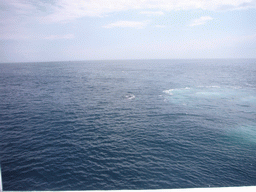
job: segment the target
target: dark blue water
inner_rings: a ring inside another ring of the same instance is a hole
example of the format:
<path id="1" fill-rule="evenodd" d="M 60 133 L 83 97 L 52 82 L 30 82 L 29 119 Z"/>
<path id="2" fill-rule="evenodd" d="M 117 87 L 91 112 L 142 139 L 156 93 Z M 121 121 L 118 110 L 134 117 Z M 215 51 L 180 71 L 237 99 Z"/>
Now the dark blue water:
<path id="1" fill-rule="evenodd" d="M 112 189 L 153 189 L 174 188 L 240 186 L 256 185 L 256 60 L 241 60 L 157 60 L 111 61 L 61 62 L 45 63 L 20 63 L 0 64 L 0 126 L 1 131 L 0 154 L 4 190 L 79 190 Z"/>

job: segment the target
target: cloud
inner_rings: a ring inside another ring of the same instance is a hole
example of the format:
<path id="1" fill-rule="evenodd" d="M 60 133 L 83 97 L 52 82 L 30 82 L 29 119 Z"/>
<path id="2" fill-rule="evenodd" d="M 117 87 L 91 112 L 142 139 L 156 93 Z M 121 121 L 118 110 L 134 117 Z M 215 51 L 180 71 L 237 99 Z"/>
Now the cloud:
<path id="1" fill-rule="evenodd" d="M 44 39 L 51 40 L 66 39 L 73 39 L 74 37 L 74 35 L 72 34 L 68 34 L 64 35 L 52 35 L 42 38 Z"/>
<path id="2" fill-rule="evenodd" d="M 51 40 L 68 39 L 73 39 L 76 37 L 72 34 L 59 35 L 55 35 L 43 36 L 39 34 L 35 35 L 37 36 L 33 35 L 29 35 L 22 33 L 24 34 L 18 33 L 8 34 L 4 33 L 0 33 L 0 40 Z"/>
<path id="3" fill-rule="evenodd" d="M 103 26 L 105 28 L 109 28 L 120 27 L 125 28 L 123 27 L 137 28 L 141 28 L 145 27 L 148 23 L 148 21 L 138 22 L 140 21 L 119 21 Z"/>
<path id="4" fill-rule="evenodd" d="M 1 33 L 0 36 L 0 40 L 22 40 L 29 39 L 29 36 L 22 34 L 16 33 L 12 34 L 8 33 Z"/>
<path id="5" fill-rule="evenodd" d="M 40 15 L 40 21 L 45 22 L 68 22 L 75 19 L 85 17 L 100 17 L 105 16 L 111 13 L 130 10 L 139 10 L 141 14 L 152 15 L 162 15 L 163 11 L 180 10 L 191 10 L 195 9 L 210 10 L 231 10 L 251 8 L 256 8 L 256 0 L 216 0 L 212 1 L 206 0 L 139 0 L 72 0 L 57 0 L 53 1 L 33 0 L 3 0 L 0 3 L 0 7 L 7 7 L 13 13 L 21 15 L 27 15 L 36 16 Z"/>
<path id="6" fill-rule="evenodd" d="M 53 9 L 53 13 L 47 16 L 46 19 L 47 21 L 54 22 L 67 21 L 82 17 L 89 16 L 105 16 L 111 13 L 116 12 L 131 10 L 146 10 L 142 12 L 148 15 L 159 14 L 157 15 L 164 13 L 161 11 L 182 10 L 190 10 L 194 9 L 211 10 L 223 10 L 242 9 L 252 7 L 256 7 L 256 0 L 217 0 L 213 1 L 205 0 L 150 0 L 122 0 L 124 1 L 116 0 L 95 0 L 91 1 L 85 0 L 58 0 L 54 8 Z"/>
<path id="7" fill-rule="evenodd" d="M 38 2 L 34 0 L 1 0 L 0 3 L 0 22 L 1 28 L 0 35 L 0 39 L 9 40 L 15 40 L 30 39 L 31 35 L 31 29 L 35 24 L 35 22 L 38 23 L 38 16 L 43 14 L 44 13 L 40 10 L 40 6 L 44 5 L 39 0 Z"/>
<path id="8" fill-rule="evenodd" d="M 2 0 L 2 3 L 1 1 L 0 6 L 6 9 L 6 8 L 12 11 L 13 12 L 15 12 L 19 14 L 26 14 L 32 11 L 32 12 L 36 10 L 36 6 L 33 5 L 32 1 L 16 0 Z"/>
<path id="9" fill-rule="evenodd" d="M 193 27 L 194 26 L 203 25 L 207 23 L 209 21 L 213 19 L 212 17 L 208 16 L 203 16 L 197 19 L 194 19 L 189 26 Z"/>
<path id="10" fill-rule="evenodd" d="M 149 16 L 153 16 L 164 15 L 164 12 L 160 11 L 141 11 L 140 14 L 143 14 Z"/>
<path id="11" fill-rule="evenodd" d="M 164 25 L 155 25 L 156 28 L 166 28 L 166 26 Z"/>

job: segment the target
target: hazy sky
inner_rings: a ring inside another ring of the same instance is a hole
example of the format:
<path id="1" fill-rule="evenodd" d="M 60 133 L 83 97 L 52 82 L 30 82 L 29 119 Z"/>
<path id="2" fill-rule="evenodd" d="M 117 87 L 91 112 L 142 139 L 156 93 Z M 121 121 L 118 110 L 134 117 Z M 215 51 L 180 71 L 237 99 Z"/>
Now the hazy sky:
<path id="1" fill-rule="evenodd" d="M 256 58 L 256 0 L 0 0 L 0 62 L 54 61 L 77 60 L 128 59 L 150 59 L 225 58 Z"/>

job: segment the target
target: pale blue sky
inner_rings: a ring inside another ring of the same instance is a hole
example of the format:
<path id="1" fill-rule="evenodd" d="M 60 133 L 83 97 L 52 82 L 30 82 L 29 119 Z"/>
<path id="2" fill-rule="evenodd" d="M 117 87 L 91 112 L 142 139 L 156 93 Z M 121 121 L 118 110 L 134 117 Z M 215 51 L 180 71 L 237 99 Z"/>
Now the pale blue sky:
<path id="1" fill-rule="evenodd" d="M 20 62 L 43 61 L 124 59 L 174 59 L 205 58 L 256 58 L 256 0 L 216 0 L 212 1 L 206 0 L 22 0 L 0 0 L 0 62 Z"/>

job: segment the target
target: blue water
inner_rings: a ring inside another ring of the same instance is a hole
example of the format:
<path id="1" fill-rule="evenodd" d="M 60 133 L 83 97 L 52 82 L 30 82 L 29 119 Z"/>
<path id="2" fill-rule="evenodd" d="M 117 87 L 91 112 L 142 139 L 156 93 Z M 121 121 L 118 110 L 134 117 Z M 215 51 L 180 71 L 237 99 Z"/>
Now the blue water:
<path id="1" fill-rule="evenodd" d="M 3 190 L 81 190 L 126 189 L 152 189 L 175 188 L 241 186 L 256 185 L 256 59 L 239 60 L 147 60 L 113 61 L 58 62 L 38 63 L 18 63 L 0 64 L 0 151 L 3 185 Z"/>

